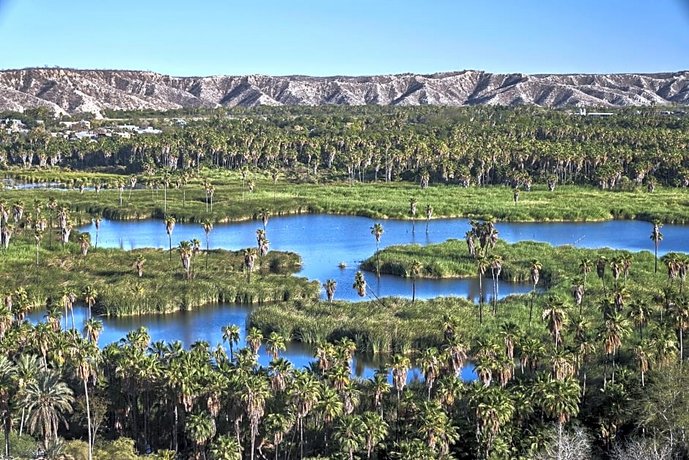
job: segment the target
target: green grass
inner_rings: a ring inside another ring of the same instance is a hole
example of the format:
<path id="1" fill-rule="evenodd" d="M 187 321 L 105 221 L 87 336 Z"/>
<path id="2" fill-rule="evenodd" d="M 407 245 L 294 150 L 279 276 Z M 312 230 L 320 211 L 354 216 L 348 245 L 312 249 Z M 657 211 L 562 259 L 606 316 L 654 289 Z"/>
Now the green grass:
<path id="1" fill-rule="evenodd" d="M 253 219 L 263 207 L 273 215 L 300 213 L 326 213 L 360 215 L 378 218 L 409 218 L 409 199 L 414 196 L 418 201 L 418 220 L 423 221 L 425 205 L 430 204 L 434 207 L 433 217 L 451 217 L 494 218 L 505 221 L 596 221 L 618 219 L 660 220 L 667 223 L 689 223 L 689 190 L 674 188 L 658 188 L 653 194 L 640 189 L 633 191 L 604 191 L 591 187 L 563 186 L 550 193 L 544 186 L 537 186 L 530 192 L 522 192 L 518 205 L 513 204 L 511 188 L 497 186 L 480 188 L 436 185 L 422 191 L 416 184 L 406 182 L 353 184 L 337 182 L 319 184 L 280 179 L 276 185 L 268 176 L 258 173 L 250 173 L 250 178 L 257 184 L 253 194 L 243 187 L 240 173 L 202 169 L 201 175 L 185 186 L 186 200 L 182 189 L 168 189 L 167 214 L 173 214 L 180 221 L 200 221 L 207 217 L 217 221 Z M 165 213 L 162 188 L 156 191 L 137 189 L 132 192 L 130 200 L 128 188 L 124 193 L 123 205 L 119 206 L 117 189 L 105 189 L 98 194 L 94 192 L 30 190 L 23 191 L 7 190 L 2 193 L 8 202 L 22 200 L 29 205 L 34 199 L 45 200 L 50 196 L 70 203 L 72 210 L 85 214 L 97 214 L 116 219 L 136 219 L 152 217 L 162 217 Z M 55 180 L 59 178 L 84 178 L 89 182 L 98 181 L 111 182 L 120 176 L 104 174 L 33 170 L 29 172 L 12 172 L 7 174 L 36 182 Z M 201 184 L 207 178 L 215 187 L 213 212 L 206 212 L 205 192 Z M 144 177 L 140 175 L 139 184 L 143 183 Z"/>
<path id="2" fill-rule="evenodd" d="M 538 294 L 509 296 L 497 303 L 496 314 L 492 314 L 492 305 L 484 304 L 484 324 L 479 326 L 479 306 L 461 298 L 440 298 L 412 303 L 409 299 L 389 298 L 356 303 L 340 302 L 290 302 L 279 306 L 267 305 L 255 308 L 250 316 L 250 324 L 268 333 L 274 329 L 295 340 L 311 343 L 347 336 L 356 341 L 359 349 L 371 353 L 385 353 L 423 349 L 430 346 L 440 346 L 443 341 L 442 331 L 443 317 L 448 314 L 458 319 L 462 336 L 472 340 L 495 336 L 504 322 L 515 322 L 521 329 L 544 335 L 548 333 L 541 319 L 542 309 L 552 295 L 565 301 L 569 320 L 579 317 L 579 310 L 574 304 L 571 292 L 573 281 L 581 278 L 578 267 L 583 257 L 595 261 L 600 255 L 609 259 L 622 255 L 626 251 L 580 249 L 569 246 L 554 247 L 544 243 L 525 242 L 513 244 L 499 242 L 494 252 L 505 259 L 501 279 L 528 283 L 530 262 L 536 258 L 543 264 Z M 475 262 L 467 256 L 466 244 L 462 241 L 452 241 L 423 248 L 415 245 L 391 247 L 381 252 L 382 268 L 394 268 L 393 274 L 406 273 L 411 260 L 418 259 L 425 267 L 426 273 L 435 276 L 475 276 Z M 664 268 L 653 273 L 653 256 L 650 252 L 631 253 L 632 263 L 629 278 L 625 281 L 621 276 L 618 283 L 627 295 L 626 305 L 634 301 L 655 305 L 662 290 L 669 286 Z M 587 275 L 586 292 L 582 306 L 583 319 L 587 320 L 594 331 L 601 324 L 602 318 L 600 307 L 602 300 L 611 294 L 613 283 L 610 267 L 606 268 L 605 283 L 596 276 L 595 269 Z M 485 293 L 491 293 L 492 283 L 488 270 L 484 284 Z M 371 267 L 371 258 L 365 265 Z"/>
<path id="3" fill-rule="evenodd" d="M 85 285 L 92 285 L 98 293 L 95 311 L 110 316 L 134 315 L 148 313 L 166 313 L 197 308 L 211 302 L 229 302 L 256 304 L 294 299 L 316 299 L 320 291 L 319 284 L 291 275 L 300 269 L 300 258 L 297 254 L 272 251 L 264 258 L 259 258 L 249 280 L 243 269 L 243 256 L 241 251 L 210 250 L 206 269 L 206 253 L 194 255 L 192 264 L 194 279 L 186 281 L 178 254 L 174 247 L 171 261 L 167 250 L 155 249 L 142 249 L 131 251 L 115 249 L 91 249 L 86 257 L 80 254 L 78 246 L 72 242 L 63 248 L 55 241 L 50 249 L 47 235 L 39 251 L 39 265 L 36 266 L 35 246 L 17 237 L 0 260 L 0 281 L 4 293 L 23 286 L 27 289 L 31 306 L 41 307 L 60 298 L 65 287 L 80 295 Z M 138 255 L 143 255 L 146 259 L 143 275 L 140 279 L 132 266 Z"/>

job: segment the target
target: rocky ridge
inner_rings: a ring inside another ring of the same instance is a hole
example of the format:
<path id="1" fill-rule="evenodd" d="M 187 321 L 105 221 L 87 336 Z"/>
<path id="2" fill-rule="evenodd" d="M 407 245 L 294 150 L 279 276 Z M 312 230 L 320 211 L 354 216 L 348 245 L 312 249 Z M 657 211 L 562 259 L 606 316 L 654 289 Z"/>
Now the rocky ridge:
<path id="1" fill-rule="evenodd" d="M 104 109 L 150 109 L 159 110 L 200 107 L 204 108 L 267 105 L 361 105 L 366 104 L 406 106 L 415 105 L 448 105 L 452 106 L 493 105 L 511 106 L 529 104 L 547 107 L 616 107 L 658 104 L 689 104 L 689 71 L 649 74 L 495 74 L 473 70 L 426 75 L 410 74 L 352 77 L 266 76 L 262 75 L 191 77 L 174 77 L 146 71 L 106 70 L 81 70 L 58 68 L 30 68 L 0 71 L 0 110 L 22 111 L 29 108 L 46 107 L 61 114 L 90 112 L 100 116 Z"/>

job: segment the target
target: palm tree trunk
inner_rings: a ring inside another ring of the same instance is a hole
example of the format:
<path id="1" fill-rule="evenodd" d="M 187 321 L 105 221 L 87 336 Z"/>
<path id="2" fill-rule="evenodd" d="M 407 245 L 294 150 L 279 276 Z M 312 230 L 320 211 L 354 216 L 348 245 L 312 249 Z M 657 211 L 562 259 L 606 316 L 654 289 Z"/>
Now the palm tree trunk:
<path id="1" fill-rule="evenodd" d="M 412 303 L 416 302 L 415 301 L 416 291 L 416 281 L 414 277 L 412 280 Z"/>
<path id="2" fill-rule="evenodd" d="M 657 240 L 654 240 L 654 272 L 657 273 L 658 269 L 658 244 Z"/>
<path id="3" fill-rule="evenodd" d="M 83 380 L 85 394 L 86 408 L 87 421 L 88 439 L 89 446 L 88 451 L 88 456 L 89 460 L 92 460 L 93 456 L 93 443 L 91 422 L 90 407 L 87 379 Z"/>
<path id="4" fill-rule="evenodd" d="M 169 234 L 169 260 L 172 261 L 172 253 L 171 238 L 171 234 Z"/>
<path id="5" fill-rule="evenodd" d="M 683 361 L 683 332 L 681 326 L 679 329 L 679 334 L 680 350 L 679 357 L 680 365 L 682 365 Z"/>
<path id="6" fill-rule="evenodd" d="M 174 409 L 174 424 L 173 437 L 174 451 L 178 453 L 178 406 L 175 402 Z"/>

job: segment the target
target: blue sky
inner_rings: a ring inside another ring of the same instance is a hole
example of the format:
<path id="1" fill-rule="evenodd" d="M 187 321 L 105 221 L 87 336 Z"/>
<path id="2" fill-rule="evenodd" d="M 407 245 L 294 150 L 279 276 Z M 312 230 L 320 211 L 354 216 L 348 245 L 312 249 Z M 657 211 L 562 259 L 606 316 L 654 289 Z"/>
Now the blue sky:
<path id="1" fill-rule="evenodd" d="M 206 0 L 188 1 L 166 0 L 0 0 L 0 68 L 47 66 L 149 70 L 176 75 L 253 74 L 361 75 L 477 69 L 495 72 L 552 73 L 585 72 L 651 72 L 689 69 L 689 0 L 428 0 L 424 1 L 352 0 Z"/>

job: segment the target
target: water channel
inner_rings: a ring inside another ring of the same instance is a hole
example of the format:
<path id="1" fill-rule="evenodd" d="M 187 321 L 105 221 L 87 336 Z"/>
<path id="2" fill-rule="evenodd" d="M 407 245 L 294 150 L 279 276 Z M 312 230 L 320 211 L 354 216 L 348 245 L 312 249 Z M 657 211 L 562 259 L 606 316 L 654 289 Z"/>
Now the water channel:
<path id="1" fill-rule="evenodd" d="M 360 261 L 374 253 L 377 246 L 369 228 L 376 222 L 381 222 L 385 228 L 380 247 L 401 244 L 429 244 L 442 242 L 450 238 L 461 238 L 469 228 L 468 219 L 435 219 L 430 221 L 426 231 L 426 221 L 376 220 L 364 217 L 329 215 L 298 215 L 270 218 L 266 230 L 272 249 L 297 252 L 302 257 L 303 267 L 298 275 L 322 281 L 333 278 L 338 284 L 336 299 L 359 300 L 351 285 Z M 101 346 L 119 340 L 128 332 L 141 326 L 147 327 L 153 340 L 180 341 L 186 346 L 202 339 L 214 346 L 220 343 L 221 326 L 236 324 L 242 329 L 242 345 L 244 338 L 246 321 L 250 308 L 230 305 L 215 305 L 192 312 L 181 312 L 170 315 L 104 319 L 104 330 L 100 340 Z M 638 221 L 610 221 L 581 223 L 496 223 L 500 238 L 510 242 L 529 240 L 540 241 L 558 245 L 569 244 L 580 247 L 594 248 L 605 247 L 635 251 L 652 249 L 650 238 L 651 223 Z M 100 247 L 113 247 L 128 250 L 144 247 L 166 248 L 168 243 L 164 225 L 160 220 L 122 221 L 103 220 L 100 227 L 98 241 Z M 210 234 L 210 247 L 235 250 L 255 246 L 255 230 L 262 227 L 259 221 L 217 224 Z M 478 295 L 477 279 L 459 280 L 420 280 L 417 284 L 417 294 L 421 299 L 442 296 L 459 296 L 475 300 Z M 372 273 L 366 273 L 369 287 L 377 296 L 411 296 L 411 280 L 382 275 L 378 280 Z M 667 225 L 662 228 L 665 237 L 661 245 L 661 252 L 689 252 L 689 241 L 685 238 L 687 226 Z M 205 244 L 205 235 L 200 224 L 179 224 L 173 230 L 173 244 L 196 237 Z M 313 360 L 313 350 L 292 342 L 284 355 L 299 369 Z M 357 356 L 353 367 L 355 375 L 368 378 L 382 362 Z M 501 283 L 501 296 L 528 292 L 531 286 Z M 83 323 L 84 309 L 76 309 L 77 327 Z M 465 379 L 475 378 L 472 367 L 467 367 L 462 374 Z M 95 242 L 95 226 L 91 224 L 79 229 L 90 232 Z M 267 365 L 267 353 L 261 353 L 261 364 Z M 41 320 L 41 313 L 35 313 L 30 319 Z M 413 370 L 411 379 L 419 377 L 418 370 Z"/>

